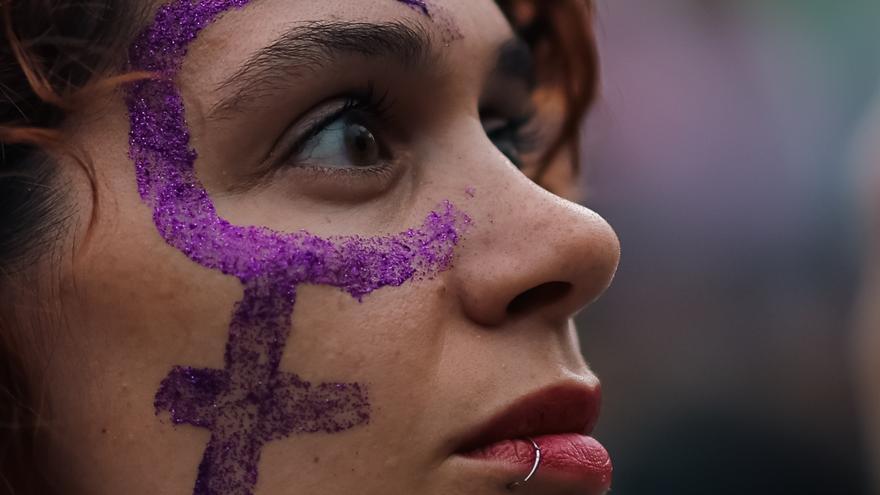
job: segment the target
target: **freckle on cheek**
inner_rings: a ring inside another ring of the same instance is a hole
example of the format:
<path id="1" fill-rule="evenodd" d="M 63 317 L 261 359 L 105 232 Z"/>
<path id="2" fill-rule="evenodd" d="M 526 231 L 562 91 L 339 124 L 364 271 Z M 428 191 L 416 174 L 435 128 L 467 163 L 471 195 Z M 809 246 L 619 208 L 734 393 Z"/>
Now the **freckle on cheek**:
<path id="1" fill-rule="evenodd" d="M 451 267 L 454 249 L 472 221 L 448 201 L 440 204 L 419 226 L 391 236 L 321 238 L 304 231 L 289 234 L 258 226 L 237 226 L 218 216 L 214 204 L 195 174 L 196 150 L 191 148 L 183 98 L 173 81 L 180 70 L 189 45 L 199 33 L 224 12 L 246 6 L 249 0 L 176 0 L 161 7 L 153 23 L 135 40 L 129 51 L 129 68 L 157 73 L 162 77 L 130 84 L 125 96 L 130 118 L 130 155 L 135 165 L 138 190 L 144 202 L 152 208 L 154 225 L 165 241 L 199 265 L 237 278 L 244 286 L 244 296 L 233 309 L 222 369 L 201 369 L 176 365 L 161 383 L 153 404 L 157 415 L 167 413 L 175 425 L 189 425 L 210 430 L 211 436 L 198 469 L 193 494 L 251 494 L 257 482 L 259 460 L 264 444 L 304 433 L 338 433 L 368 423 L 371 411 L 366 386 L 357 382 L 313 384 L 279 368 L 289 334 L 298 285 L 305 283 L 337 287 L 359 300 L 382 287 L 399 286 L 411 280 L 431 277 Z"/>

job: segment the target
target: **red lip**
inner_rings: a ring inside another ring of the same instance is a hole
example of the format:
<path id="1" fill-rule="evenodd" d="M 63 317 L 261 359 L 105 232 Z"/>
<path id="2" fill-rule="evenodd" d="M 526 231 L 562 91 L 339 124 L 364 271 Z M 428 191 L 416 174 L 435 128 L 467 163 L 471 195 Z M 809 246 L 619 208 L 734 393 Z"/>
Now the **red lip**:
<path id="1" fill-rule="evenodd" d="M 543 477 L 577 484 L 586 493 L 603 493 L 610 487 L 612 467 L 608 453 L 601 444 L 589 436 L 598 418 L 601 393 L 599 388 L 571 385 L 561 385 L 538 391 L 522 398 L 477 429 L 464 443 L 458 453 L 469 459 L 494 462 L 514 467 L 515 475 L 527 473 L 535 458 L 534 449 L 526 437 L 533 439 L 541 447 L 542 461 L 535 479 Z"/>

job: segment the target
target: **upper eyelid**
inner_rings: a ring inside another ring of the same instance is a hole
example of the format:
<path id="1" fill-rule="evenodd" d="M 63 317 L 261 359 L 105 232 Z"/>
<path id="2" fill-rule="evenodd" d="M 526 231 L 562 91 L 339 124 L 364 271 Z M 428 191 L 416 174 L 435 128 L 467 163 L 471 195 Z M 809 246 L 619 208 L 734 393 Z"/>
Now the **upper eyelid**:
<path id="1" fill-rule="evenodd" d="M 247 175 L 236 187 L 230 188 L 230 193 L 241 193 L 268 185 L 267 178 L 271 177 L 280 167 L 280 162 L 284 156 L 294 152 L 323 129 L 341 117 L 346 107 L 345 102 L 335 98 L 318 105 L 308 112 L 292 127 L 303 127 L 306 132 L 294 138 L 290 137 L 291 128 L 286 129 L 274 142 L 267 153 L 260 162 L 262 164 L 252 173 Z M 333 102 L 341 103 L 338 108 L 319 115 L 318 112 Z M 295 140 L 294 143 L 285 144 L 285 140 Z"/>
<path id="2" fill-rule="evenodd" d="M 377 98 L 374 86 L 371 82 L 366 88 L 326 100 L 308 112 L 293 125 L 285 131 L 273 145 L 265 161 L 269 168 L 278 165 L 277 161 L 288 155 L 298 152 L 307 143 L 330 125 L 350 113 L 361 111 L 374 113 L 370 117 L 380 117 L 391 110 L 393 102 L 388 99 L 388 91 Z M 292 130 L 298 128 L 301 132 L 296 137 L 290 137 Z M 284 141 L 294 141 L 285 145 Z M 325 110 L 330 105 L 330 110 Z"/>
<path id="3" fill-rule="evenodd" d="M 293 129 L 300 128 L 304 132 L 299 137 L 295 138 L 298 142 L 303 140 L 306 135 L 313 132 L 320 126 L 332 123 L 333 119 L 338 118 L 339 114 L 345 107 L 344 102 L 337 99 L 331 99 L 331 100 L 317 106 L 309 111 L 302 117 L 297 119 L 296 123 L 287 128 L 272 144 L 262 162 L 265 166 L 260 168 L 272 169 L 278 159 L 279 152 L 279 148 L 284 148 L 284 142 L 292 139 L 290 135 Z M 341 103 L 336 110 L 331 110 L 324 113 L 318 112 L 334 101 Z M 291 149 L 299 145 L 296 143 L 289 143 L 287 147 Z M 282 150 L 282 153 L 287 153 L 291 150 Z"/>
<path id="4" fill-rule="evenodd" d="M 274 142 L 258 170 L 247 176 L 235 187 L 229 189 L 229 193 L 241 193 L 268 185 L 267 179 L 281 168 L 280 159 L 290 153 L 298 152 L 302 146 L 328 126 L 343 117 L 347 111 L 358 111 L 357 107 L 351 105 L 356 91 L 343 96 L 337 96 L 325 100 L 306 112 Z M 528 111 L 512 118 L 502 118 L 506 123 L 501 130 L 528 125 L 533 122 L 538 113 L 536 108 L 532 108 Z M 385 112 L 390 112 L 395 101 L 388 98 L 390 90 L 373 102 L 372 106 L 383 108 Z M 305 131 L 294 138 L 290 137 L 292 128 L 299 128 Z M 364 94 L 372 94 L 372 83 L 367 91 L 362 90 L 360 98 L 364 98 Z M 538 139 L 525 141 L 540 141 L 541 132 L 533 132 Z M 285 140 L 295 140 L 295 142 L 282 146 Z"/>
<path id="5" fill-rule="evenodd" d="M 300 136 L 296 138 L 296 142 L 291 151 L 295 152 L 300 150 L 303 145 L 344 116 L 347 110 L 347 104 L 337 108 L 337 109 L 322 115 L 317 115 L 310 117 L 306 117 L 306 122 L 300 124 L 304 131 Z"/>
<path id="6" fill-rule="evenodd" d="M 299 127 L 303 132 L 296 137 L 294 143 L 289 143 L 281 153 L 276 152 L 281 142 L 289 138 L 290 130 L 285 131 L 273 145 L 267 158 L 270 167 L 274 166 L 279 154 L 284 156 L 301 151 L 302 147 L 330 125 L 344 116 L 348 112 L 360 110 L 367 107 L 380 117 L 391 110 L 395 102 L 389 96 L 392 92 L 388 90 L 376 97 L 375 85 L 370 81 L 365 88 L 326 100 L 307 112 L 292 128 Z M 509 117 L 499 117 L 504 123 L 500 130 L 507 130 L 514 129 L 519 132 L 534 121 L 538 113 L 537 108 L 531 107 L 525 112 L 521 112 Z M 335 109 L 324 111 L 325 108 L 335 102 Z"/>

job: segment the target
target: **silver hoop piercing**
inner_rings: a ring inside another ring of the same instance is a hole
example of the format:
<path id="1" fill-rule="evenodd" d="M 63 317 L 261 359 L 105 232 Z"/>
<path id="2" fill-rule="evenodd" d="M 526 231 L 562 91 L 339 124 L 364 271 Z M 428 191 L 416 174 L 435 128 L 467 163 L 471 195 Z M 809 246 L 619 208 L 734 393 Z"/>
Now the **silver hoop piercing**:
<path id="1" fill-rule="evenodd" d="M 527 437 L 526 439 L 531 443 L 534 449 L 535 453 L 534 461 L 531 470 L 523 480 L 514 482 L 507 485 L 508 490 L 514 490 L 527 484 L 536 473 L 540 466 L 541 460 L 541 449 L 533 439 Z"/>

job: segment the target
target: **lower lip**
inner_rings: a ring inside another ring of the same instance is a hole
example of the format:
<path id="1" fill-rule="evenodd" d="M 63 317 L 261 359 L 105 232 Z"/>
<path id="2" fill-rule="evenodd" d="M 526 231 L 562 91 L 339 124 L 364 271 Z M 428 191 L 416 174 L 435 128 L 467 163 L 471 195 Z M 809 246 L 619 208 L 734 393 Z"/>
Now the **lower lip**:
<path id="1" fill-rule="evenodd" d="M 541 449 L 541 462 L 535 478 L 556 478 L 566 482 L 575 484 L 587 493 L 604 493 L 610 488 L 612 475 L 612 464 L 608 453 L 600 443 L 591 437 L 577 434 L 556 434 L 532 438 Z M 465 454 L 466 458 L 503 463 L 523 468 L 523 478 L 528 473 L 535 460 L 535 451 L 529 440 L 518 439 L 502 441 Z"/>

